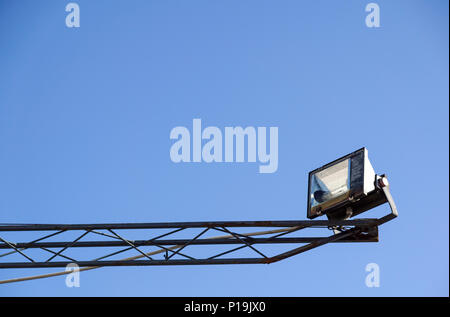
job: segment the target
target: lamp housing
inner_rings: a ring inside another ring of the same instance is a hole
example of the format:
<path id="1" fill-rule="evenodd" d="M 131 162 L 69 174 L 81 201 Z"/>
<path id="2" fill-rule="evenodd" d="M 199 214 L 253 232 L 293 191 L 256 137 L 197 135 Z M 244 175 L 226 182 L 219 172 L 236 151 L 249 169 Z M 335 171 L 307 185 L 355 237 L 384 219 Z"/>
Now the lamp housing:
<path id="1" fill-rule="evenodd" d="M 308 195 L 307 218 L 312 219 L 325 214 L 331 219 L 347 219 L 384 203 L 387 201 L 383 192 L 376 182 L 378 178 L 368 158 L 368 153 L 367 148 L 363 148 L 344 156 L 310 172 L 308 179 Z"/>

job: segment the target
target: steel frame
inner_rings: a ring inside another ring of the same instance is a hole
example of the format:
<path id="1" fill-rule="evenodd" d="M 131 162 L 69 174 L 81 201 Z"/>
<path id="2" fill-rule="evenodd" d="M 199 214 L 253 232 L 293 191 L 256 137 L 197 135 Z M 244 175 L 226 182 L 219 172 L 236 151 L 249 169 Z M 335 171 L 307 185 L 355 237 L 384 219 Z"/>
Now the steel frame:
<path id="1" fill-rule="evenodd" d="M 74 263 L 81 267 L 92 266 L 131 266 L 154 265 L 188 265 L 211 264 L 245 264 L 268 263 L 276 262 L 281 260 L 331 242 L 378 242 L 378 219 L 366 219 L 362 220 L 332 221 L 313 220 L 309 221 L 256 221 L 233 222 L 151 223 L 145 224 L 141 223 L 58 225 L 0 225 L 0 232 L 13 231 L 55 231 L 29 242 L 12 243 L 0 237 L 0 249 L 9 251 L 0 255 L 0 261 L 6 256 L 17 252 L 28 261 L 21 262 L 0 262 L 0 268 L 28 268 L 51 267 L 64 267 L 69 264 Z M 62 253 L 70 248 L 101 248 L 104 247 L 123 247 L 121 250 L 101 256 L 93 260 L 76 260 Z M 229 250 L 205 258 L 199 259 L 182 252 L 188 246 L 194 247 L 201 245 L 239 245 Z M 120 230 L 147 229 L 164 229 L 172 229 L 167 233 L 153 236 L 147 239 L 137 240 L 131 240 L 116 232 Z M 287 235 L 308 228 L 341 228 L 341 232 L 324 237 L 283 237 Z M 306 244 L 286 252 L 269 257 L 256 248 L 256 245 L 267 244 Z M 272 234 L 275 230 L 265 231 L 268 236 L 260 238 L 246 234 L 238 233 L 233 229 L 250 227 L 255 228 L 283 228 L 283 232 Z M 144 256 L 145 260 L 104 260 L 104 259 L 132 249 Z M 168 239 L 171 235 L 189 228 L 199 228 L 204 229 L 191 239 Z M 260 257 L 252 258 L 224 258 L 223 256 L 244 248 L 252 249 Z M 83 231 L 76 239 L 69 241 L 43 241 L 67 231 Z M 38 262 L 24 252 L 29 249 L 39 249 L 52 254 L 47 260 Z M 164 251 L 164 259 L 154 259 L 139 248 L 143 246 L 156 246 Z M 215 238 L 201 238 L 209 229 L 227 234 L 227 236 Z M 79 241 L 88 234 L 92 236 L 94 234 L 109 238 L 109 240 L 103 240 Z M 62 257 L 67 261 L 52 261 L 57 257 Z M 183 259 L 172 259 L 176 255 L 183 257 Z"/>
<path id="2" fill-rule="evenodd" d="M 389 191 L 389 185 L 384 185 L 380 188 L 391 208 L 391 213 L 378 219 L 277 221 L 244 221 L 145 223 L 80 224 L 0 224 L 0 250 L 8 250 L 4 253 L 0 253 L 0 268 L 37 268 L 64 267 L 74 263 L 81 267 L 130 266 L 174 265 L 244 264 L 268 264 L 282 260 L 329 243 L 348 242 L 378 242 L 378 227 L 398 216 L 397 210 Z M 98 251 L 105 247 L 121 247 L 120 250 L 102 255 L 92 260 L 76 259 L 62 253 L 70 249 L 91 248 Z M 231 249 L 205 257 L 197 258 L 186 253 L 186 247 L 194 248 L 202 245 L 216 246 L 221 245 L 238 245 Z M 3 232 L 30 232 L 31 230 L 44 234 L 39 238 L 29 242 L 12 242 L 2 238 Z M 261 252 L 256 246 L 268 244 L 303 244 L 287 251 L 270 256 Z M 333 229 L 334 234 L 320 237 L 285 236 L 308 228 Z M 153 232 L 151 236 L 139 240 L 131 240 L 124 237 L 123 230 L 135 232 L 139 229 L 147 229 Z M 82 231 L 75 239 L 66 241 L 43 241 L 70 231 Z M 186 239 L 171 238 L 174 234 L 192 228 L 202 229 L 194 237 Z M 39 261 L 25 253 L 33 248 L 51 254 L 45 261 Z M 244 248 L 251 249 L 258 257 L 223 257 Z M 133 249 L 138 255 L 132 258 L 117 260 L 105 259 Z M 243 228 L 277 228 L 267 231 L 252 233 L 238 233 L 236 229 Z M 27 261 L 19 262 L 4 262 L 3 258 L 12 254 L 19 254 Z M 101 236 L 109 240 L 79 241 L 89 235 Z M 207 231 L 219 231 L 223 236 L 204 238 Z M 140 249 L 145 246 L 156 246 L 159 251 L 147 252 Z M 159 235 L 155 233 L 159 229 L 170 229 L 170 231 Z M 161 254 L 163 258 L 152 258 L 156 254 Z M 63 261 L 54 261 L 57 257 L 65 259 Z"/>

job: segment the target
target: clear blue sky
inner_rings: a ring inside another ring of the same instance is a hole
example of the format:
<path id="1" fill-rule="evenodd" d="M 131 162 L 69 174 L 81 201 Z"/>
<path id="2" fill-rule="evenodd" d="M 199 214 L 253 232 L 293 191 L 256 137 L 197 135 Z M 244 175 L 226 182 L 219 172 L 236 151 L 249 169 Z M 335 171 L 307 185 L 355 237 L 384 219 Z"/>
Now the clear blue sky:
<path id="1" fill-rule="evenodd" d="M 381 10 L 381 28 L 371 30 L 365 26 L 365 5 L 371 1 L 260 1 L 136 1 L 77 1 L 81 10 L 81 28 L 65 27 L 65 5 L 71 1 L 24 1 L 0 0 L 0 223 L 73 223 L 226 220 L 306 219 L 307 172 L 365 145 L 376 172 L 388 174 L 400 217 L 380 228 L 380 242 L 371 244 L 334 244 L 270 265 L 107 268 L 81 273 L 81 288 L 66 288 L 65 276 L 0 286 L 0 296 L 33 295 L 82 296 L 403 296 L 449 295 L 449 175 L 449 66 L 448 1 L 377 1 Z M 191 127 L 193 118 L 201 118 L 205 126 L 279 126 L 279 170 L 274 174 L 259 174 L 257 163 L 176 164 L 171 161 L 169 131 L 176 126 Z M 380 266 L 380 288 L 365 287 L 365 266 L 373 261 Z M 0 280 L 58 270 L 16 270 L 0 270 Z M 386 205 L 362 216 L 377 217 L 389 212 Z"/>

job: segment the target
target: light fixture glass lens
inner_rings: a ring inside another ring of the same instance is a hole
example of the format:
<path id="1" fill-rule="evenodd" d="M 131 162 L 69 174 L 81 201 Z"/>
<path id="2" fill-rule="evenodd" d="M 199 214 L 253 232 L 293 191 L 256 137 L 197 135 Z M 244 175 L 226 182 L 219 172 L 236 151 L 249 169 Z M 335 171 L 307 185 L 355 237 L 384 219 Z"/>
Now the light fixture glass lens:
<path id="1" fill-rule="evenodd" d="M 349 195 L 350 191 L 350 178 L 349 174 L 350 170 L 350 158 L 311 175 L 310 188 L 310 207 L 312 210 L 317 209 L 320 204 L 322 208 L 327 208 L 332 205 L 346 199 Z"/>

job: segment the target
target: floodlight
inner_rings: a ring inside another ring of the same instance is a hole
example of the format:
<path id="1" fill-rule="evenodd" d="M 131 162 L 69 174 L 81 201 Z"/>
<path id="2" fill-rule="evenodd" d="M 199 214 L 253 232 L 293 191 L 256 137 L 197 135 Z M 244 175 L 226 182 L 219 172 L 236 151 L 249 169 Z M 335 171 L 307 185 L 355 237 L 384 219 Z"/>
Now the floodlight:
<path id="1" fill-rule="evenodd" d="M 368 152 L 366 148 L 362 148 L 310 172 L 308 186 L 308 200 L 307 217 L 312 219 L 322 215 L 327 215 L 329 219 L 347 219 L 384 203 L 388 201 L 382 189 L 383 186 L 379 184 L 379 179 L 386 179 L 375 174 L 375 172 L 368 158 Z"/>

